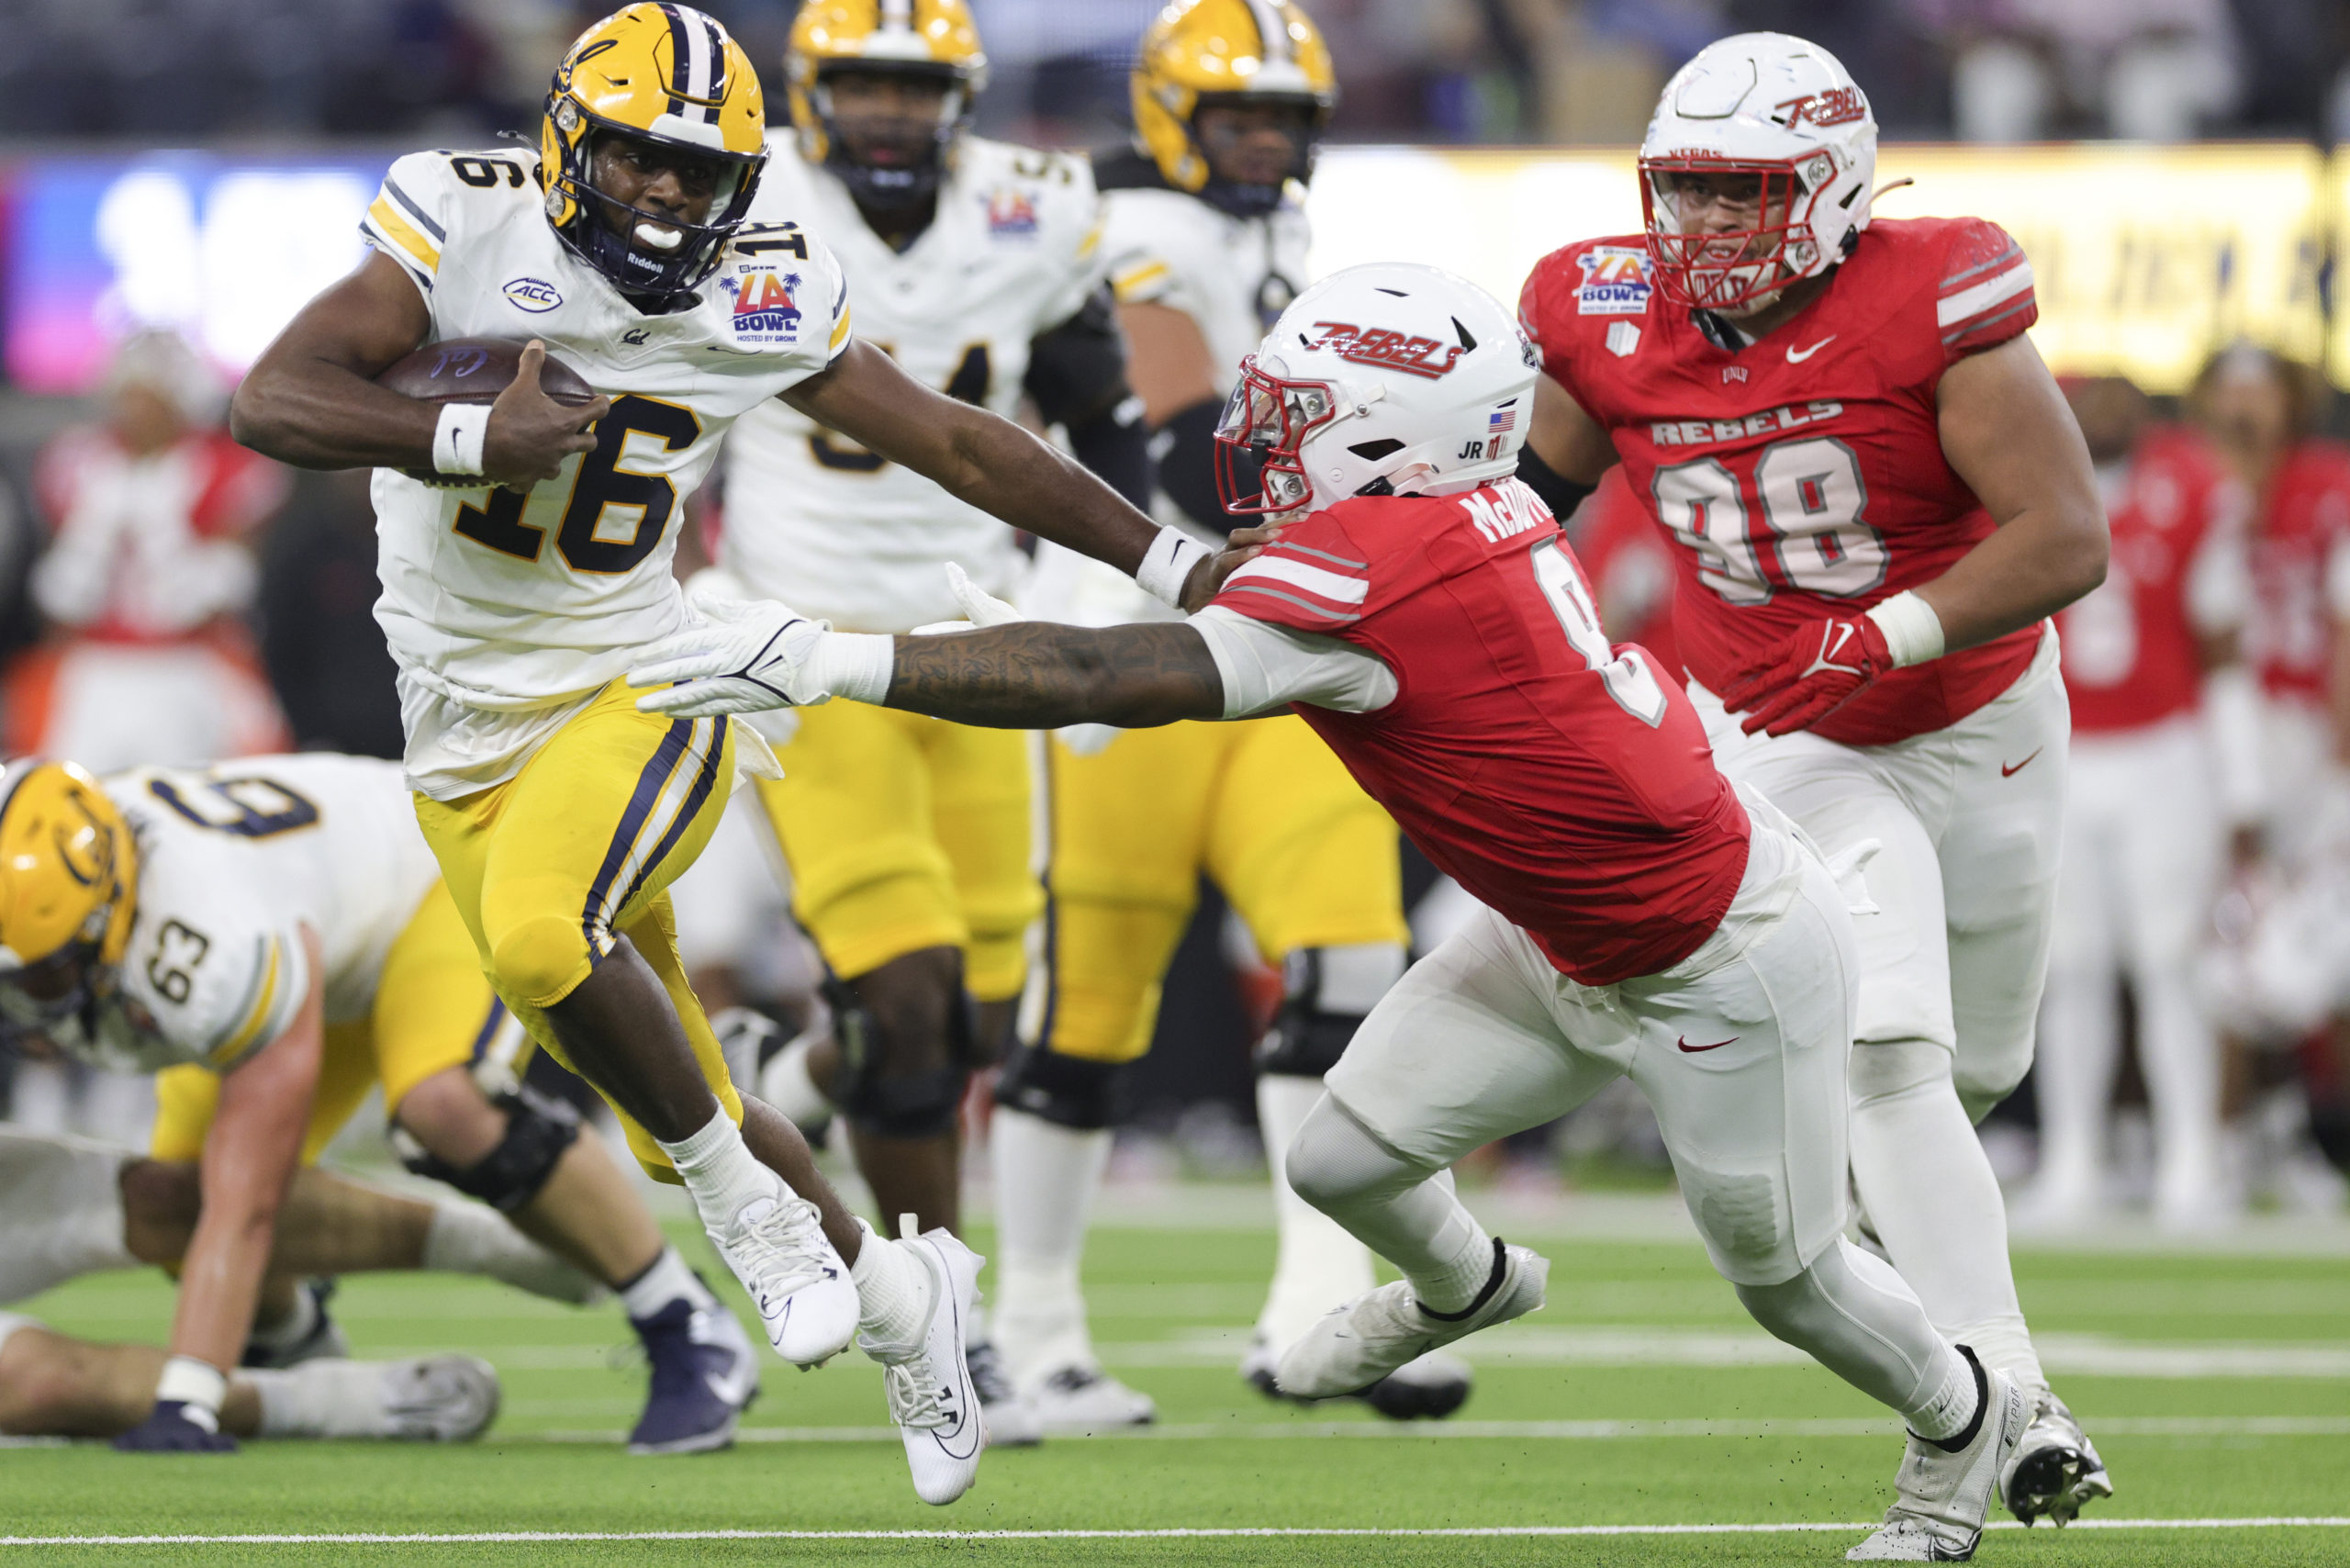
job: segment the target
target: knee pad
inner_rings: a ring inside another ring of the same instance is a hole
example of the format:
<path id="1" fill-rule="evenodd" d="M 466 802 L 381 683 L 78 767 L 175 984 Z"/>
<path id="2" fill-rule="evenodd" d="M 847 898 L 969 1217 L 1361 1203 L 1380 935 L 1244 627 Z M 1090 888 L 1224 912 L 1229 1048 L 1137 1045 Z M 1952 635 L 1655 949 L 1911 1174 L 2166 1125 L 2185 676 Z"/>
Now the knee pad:
<path id="1" fill-rule="evenodd" d="M 1390 1197 L 1427 1180 L 1435 1172 L 1390 1150 L 1326 1095 L 1308 1114 L 1290 1145 L 1283 1170 L 1292 1190 L 1314 1207 L 1326 1211 L 1359 1199 Z"/>
<path id="2" fill-rule="evenodd" d="M 574 1108 L 523 1084 L 491 1097 L 492 1103 L 508 1114 L 507 1130 L 498 1146 L 470 1168 L 461 1168 L 431 1152 L 395 1122 L 391 1139 L 406 1168 L 413 1173 L 441 1182 L 509 1215 L 531 1203 L 545 1186 L 565 1152 L 579 1136 L 579 1118 Z"/>
<path id="3" fill-rule="evenodd" d="M 947 1063 L 942 1067 L 913 1073 L 901 1072 L 880 1059 L 880 1032 L 873 1014 L 848 982 L 828 974 L 819 988 L 832 1013 L 839 1057 L 830 1097 L 856 1127 L 880 1137 L 912 1139 L 936 1137 L 951 1133 L 969 1074 L 975 1032 L 968 996 L 948 1009 Z"/>
<path id="4" fill-rule="evenodd" d="M 1403 948 L 1382 943 L 1292 950 L 1283 961 L 1284 996 L 1270 1029 L 1259 1046 L 1256 1063 L 1259 1073 L 1319 1078 L 1337 1064 L 1363 1018 L 1404 971 Z"/>
<path id="5" fill-rule="evenodd" d="M 1848 1072 L 1851 1099 L 1856 1106 L 1930 1091 L 1953 1081 L 1953 1053 L 1949 1048 L 1930 1040 L 1908 1039 L 1856 1044 L 1851 1051 Z"/>
<path id="6" fill-rule="evenodd" d="M 1023 1042 L 1013 1043 L 993 1092 L 996 1103 L 1074 1130 L 1092 1132 L 1113 1125 L 1116 1100 L 1125 1081 L 1126 1064 L 1103 1062 L 1066 1055 Z"/>
<path id="7" fill-rule="evenodd" d="M 550 1006 L 575 987 L 592 965 L 592 958 L 578 919 L 543 913 L 530 917 L 496 935 L 491 945 L 490 978 L 499 993 L 539 1007 Z"/>

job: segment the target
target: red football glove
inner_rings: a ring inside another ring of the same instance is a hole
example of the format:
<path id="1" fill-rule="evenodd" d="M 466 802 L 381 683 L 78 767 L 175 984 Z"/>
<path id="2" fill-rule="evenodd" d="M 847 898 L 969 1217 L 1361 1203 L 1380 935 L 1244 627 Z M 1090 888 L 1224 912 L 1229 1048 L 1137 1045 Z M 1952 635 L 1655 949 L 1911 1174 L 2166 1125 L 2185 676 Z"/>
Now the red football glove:
<path id="1" fill-rule="evenodd" d="M 1866 615 L 1824 619 L 1796 632 L 1762 657 L 1732 675 L 1719 696 L 1729 711 L 1746 713 L 1741 730 L 1750 734 L 1761 730 L 1774 737 L 1811 726 L 1895 667 L 1883 629 Z"/>

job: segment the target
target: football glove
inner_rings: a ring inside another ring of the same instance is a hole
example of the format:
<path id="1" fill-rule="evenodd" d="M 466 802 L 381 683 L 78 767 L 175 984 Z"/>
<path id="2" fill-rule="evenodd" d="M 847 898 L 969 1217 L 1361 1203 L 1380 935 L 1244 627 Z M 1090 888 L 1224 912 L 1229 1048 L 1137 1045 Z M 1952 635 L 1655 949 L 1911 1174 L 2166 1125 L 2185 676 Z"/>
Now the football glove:
<path id="1" fill-rule="evenodd" d="M 952 593 L 965 613 L 966 620 L 933 622 L 913 628 L 912 635 L 933 635 L 965 632 L 1018 622 L 1026 618 L 1014 607 L 978 588 L 958 563 L 949 562 L 944 566 Z"/>
<path id="2" fill-rule="evenodd" d="M 148 1417 L 138 1426 L 115 1437 L 113 1445 L 118 1450 L 140 1452 L 234 1452 L 240 1445 L 233 1437 L 218 1429 L 218 1416 L 196 1402 L 174 1400 L 159 1400 Z"/>
<path id="3" fill-rule="evenodd" d="M 1762 731 L 1775 737 L 1811 726 L 1897 666 L 1882 627 L 1868 615 L 1826 618 L 1796 631 L 1764 655 L 1740 669 L 1726 683 L 1719 695 L 1727 711 L 1746 715 L 1740 727 L 1748 735 Z"/>
<path id="4" fill-rule="evenodd" d="M 834 693 L 818 677 L 819 653 L 832 633 L 827 623 L 811 620 L 775 601 L 748 602 L 725 597 L 707 588 L 697 588 L 688 597 L 704 622 L 650 645 L 627 678 L 632 688 L 659 687 L 638 699 L 638 710 L 683 719 L 823 703 Z"/>

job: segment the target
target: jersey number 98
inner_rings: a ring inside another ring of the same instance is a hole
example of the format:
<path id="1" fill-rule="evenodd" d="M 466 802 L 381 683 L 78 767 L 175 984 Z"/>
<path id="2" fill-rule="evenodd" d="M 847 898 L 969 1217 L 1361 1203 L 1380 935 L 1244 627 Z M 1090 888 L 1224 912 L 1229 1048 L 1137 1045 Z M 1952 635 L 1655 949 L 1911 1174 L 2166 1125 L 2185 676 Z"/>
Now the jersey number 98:
<path id="1" fill-rule="evenodd" d="M 1761 452 L 1746 482 L 1722 458 L 1704 458 L 1656 470 L 1651 487 L 1657 516 L 1680 543 L 1697 553 L 1699 580 L 1731 605 L 1762 605 L 1783 588 L 1829 598 L 1849 598 L 1869 591 L 1885 580 L 1887 558 L 1883 534 L 1863 519 L 1868 498 L 1857 458 L 1842 442 L 1822 437 L 1774 443 Z M 1748 493 L 1760 498 L 1761 530 L 1751 527 Z"/>
<path id="2" fill-rule="evenodd" d="M 569 566 L 586 574 L 618 575 L 629 572 L 654 553 L 678 502 L 676 486 L 664 473 L 631 466 L 655 455 L 688 449 L 702 433 L 699 418 L 683 406 L 629 394 L 615 398 L 608 414 L 596 426 L 598 445 L 578 461 L 556 532 L 556 547 Z M 503 488 L 492 490 L 486 505 L 464 504 L 453 524 L 456 533 L 524 561 L 537 561 L 544 545 L 546 529 L 521 521 L 530 495 Z"/>

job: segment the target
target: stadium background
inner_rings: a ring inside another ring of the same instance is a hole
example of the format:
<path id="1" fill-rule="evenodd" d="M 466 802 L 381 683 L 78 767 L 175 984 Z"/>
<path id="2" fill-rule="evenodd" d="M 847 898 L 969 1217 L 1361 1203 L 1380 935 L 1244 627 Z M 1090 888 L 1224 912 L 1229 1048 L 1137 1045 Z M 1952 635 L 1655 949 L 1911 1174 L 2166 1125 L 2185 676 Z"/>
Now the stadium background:
<path id="1" fill-rule="evenodd" d="M 2248 338 L 2350 383 L 2350 312 L 2333 308 L 2333 263 L 2350 241 L 2350 11 L 2312 0 L 1321 0 L 1344 95 L 1311 196 L 1316 272 L 1379 257 L 1450 266 L 1509 298 L 1535 257 L 1571 239 L 1638 227 L 1630 147 L 1670 66 L 1718 35 L 1756 26 L 1804 32 L 1831 43 L 1869 92 L 1886 129 L 1880 177 L 1917 182 L 1885 197 L 1885 214 L 1980 213 L 2015 231 L 2036 263 L 2042 353 L 2062 372 L 2124 374 L 2167 399 L 2217 346 Z M 356 221 L 390 158 L 418 144 L 469 146 L 532 123 L 549 60 L 598 6 L 505 0 L 17 0 L 0 86 L 0 658 L 37 646 L 45 633 L 24 591 L 42 535 L 33 492 L 36 454 L 61 430 L 89 416 L 114 345 L 136 326 L 174 326 L 232 379 L 298 302 L 359 258 Z M 252 625 L 297 744 L 390 755 L 398 749 L 388 662 L 371 618 L 373 548 L 362 476 L 301 476 L 255 542 L 263 569 Z M 1136 1119 L 1161 1137 L 1129 1147 L 1146 1168 L 1170 1147 L 1190 1170 L 1246 1171 L 1254 1159 L 1246 1056 L 1263 980 L 1237 969 L 1211 894 L 1169 987 L 1160 1046 L 1135 1089 Z M 1130 45 L 1156 7 L 1146 0 L 974 0 L 993 70 L 977 118 L 981 131 L 1054 145 L 1102 146 L 1122 136 Z M 713 0 L 772 82 L 792 0 Z M 1638 1110 L 1610 1103 L 1568 1148 L 1653 1161 Z M 1555 1175 L 1553 1145 L 1537 1138 L 1513 1168 L 1539 1183 Z"/>

